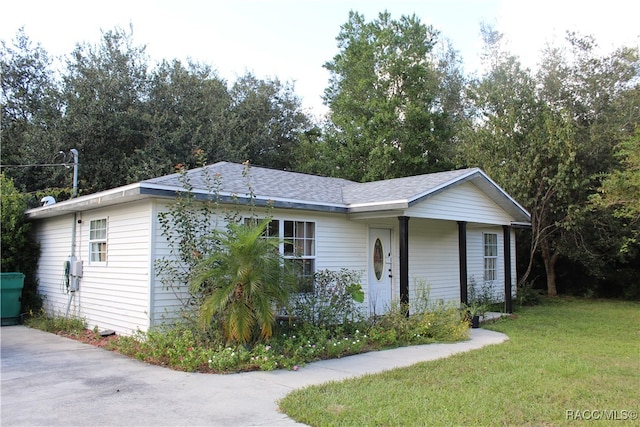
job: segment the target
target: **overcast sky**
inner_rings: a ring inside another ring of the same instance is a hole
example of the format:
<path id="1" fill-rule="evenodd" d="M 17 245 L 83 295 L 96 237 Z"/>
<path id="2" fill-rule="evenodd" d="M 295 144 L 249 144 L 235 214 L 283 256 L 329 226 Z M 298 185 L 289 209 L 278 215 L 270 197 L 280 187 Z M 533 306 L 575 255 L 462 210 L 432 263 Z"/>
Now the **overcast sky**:
<path id="1" fill-rule="evenodd" d="M 135 45 L 147 45 L 147 52 L 152 59 L 191 59 L 212 65 L 222 77 L 230 81 L 250 70 L 259 78 L 276 77 L 283 81 L 294 81 L 297 94 L 302 97 L 304 106 L 317 115 L 324 111 L 320 98 L 330 76 L 322 66 L 338 52 L 335 39 L 350 10 L 364 14 L 366 21 L 372 21 L 381 11 L 388 10 L 394 19 L 415 13 L 425 24 L 431 24 L 450 40 L 465 61 L 465 70 L 470 73 L 479 66 L 478 54 L 481 48 L 480 25 L 482 21 L 495 25 L 510 41 L 511 51 L 519 55 L 526 65 L 534 67 L 540 50 L 546 42 L 563 38 L 567 29 L 594 35 L 603 48 L 610 49 L 624 44 L 637 46 L 640 41 L 640 3 L 636 0 L 536 0 L 415 0 L 411 1 L 345 0 L 236 0 L 232 1 L 180 0 L 113 0 L 106 2 L 86 0 L 68 0 L 6 1 L 0 7 L 0 40 L 10 41 L 22 25 L 32 41 L 40 43 L 51 55 L 68 55 L 79 42 L 98 43 L 101 36 L 100 31 L 133 26 Z"/>

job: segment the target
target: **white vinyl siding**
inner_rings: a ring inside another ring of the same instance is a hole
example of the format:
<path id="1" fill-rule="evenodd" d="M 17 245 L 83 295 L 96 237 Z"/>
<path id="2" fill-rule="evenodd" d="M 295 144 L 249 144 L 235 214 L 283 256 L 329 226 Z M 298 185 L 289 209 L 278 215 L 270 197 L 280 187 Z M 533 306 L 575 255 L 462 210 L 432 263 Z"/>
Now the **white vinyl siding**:
<path id="1" fill-rule="evenodd" d="M 86 317 L 90 327 L 96 325 L 104 329 L 112 329 L 124 334 L 129 334 L 138 329 L 146 330 L 149 324 L 149 279 L 150 275 L 149 256 L 150 247 L 149 242 L 151 203 L 146 201 L 83 213 L 83 225 L 80 253 L 88 253 L 89 235 L 90 231 L 88 225 L 91 221 L 108 217 L 108 263 L 90 263 L 85 265 L 83 277 L 80 283 L 80 297 L 78 302 L 81 313 Z"/>
<path id="2" fill-rule="evenodd" d="M 178 281 L 170 283 L 160 275 L 156 268 L 156 263 L 164 259 L 172 258 L 171 249 L 166 237 L 162 235 L 163 229 L 158 218 L 159 213 L 168 212 L 171 201 L 159 200 L 154 202 L 153 212 L 151 216 L 152 226 L 149 239 L 153 250 L 150 262 L 151 273 L 150 307 L 151 325 L 157 325 L 166 322 L 171 322 L 179 319 L 180 310 L 189 303 L 190 295 L 186 274 L 182 277 L 178 276 Z M 212 229 L 224 230 L 226 224 L 223 218 L 224 213 L 217 217 L 212 215 L 209 223 Z"/>
<path id="3" fill-rule="evenodd" d="M 349 220 L 346 215 L 279 209 L 268 210 L 268 215 L 279 220 L 281 225 L 284 221 L 292 221 L 313 223 L 315 230 L 315 271 L 327 269 L 337 271 L 344 268 L 360 273 L 363 286 L 366 290 L 367 254 L 367 229 L 366 224 Z M 155 276 L 153 286 L 153 308 L 152 313 L 153 322 L 157 323 L 164 319 L 173 318 L 176 312 L 182 306 L 178 298 L 187 299 L 188 293 L 186 284 L 175 283 L 172 289 L 168 289 L 162 283 L 161 277 Z M 161 229 L 156 213 L 153 218 L 155 230 L 153 238 L 155 249 L 155 260 L 170 256 L 170 249 L 165 237 L 161 235 Z M 163 202 L 157 202 L 157 212 L 167 211 L 167 205 Z M 222 221 L 218 221 L 218 228 L 223 229 L 226 224 Z M 263 215 L 258 212 L 258 217 L 265 217 L 267 213 Z M 248 216 L 250 212 L 239 212 Z"/>
<path id="4" fill-rule="evenodd" d="M 325 214 L 317 217 L 316 228 L 316 267 L 318 271 L 326 269 L 338 271 L 343 268 L 353 270 L 361 274 L 361 281 L 366 285 L 366 274 L 368 266 L 368 248 L 367 241 L 368 229 L 366 223 L 347 220 L 347 215 L 331 215 Z"/>
<path id="5" fill-rule="evenodd" d="M 413 206 L 406 210 L 406 216 L 413 217 L 461 221 L 489 224 L 510 224 L 513 220 L 510 216 L 471 182 L 467 182 L 448 189 Z"/>
<path id="6" fill-rule="evenodd" d="M 416 290 L 420 286 L 428 286 L 430 299 L 435 302 L 439 300 L 448 301 L 459 301 L 460 296 L 459 287 L 459 260 L 457 223 L 448 221 L 427 220 L 412 218 L 409 222 L 409 287 L 410 299 L 414 299 Z"/>
<path id="7" fill-rule="evenodd" d="M 149 323 L 149 278 L 150 274 L 149 257 L 149 244 L 151 209 L 149 201 L 129 203 L 130 204 L 78 213 L 76 220 L 76 257 L 84 262 L 83 275 L 79 282 L 79 289 L 72 297 L 61 289 L 60 282 L 64 279 L 63 270 L 63 263 L 70 254 L 71 246 L 70 232 L 73 216 L 66 217 L 62 222 L 60 218 L 43 219 L 37 222 L 38 235 L 43 249 L 38 274 L 41 284 L 46 283 L 39 288 L 46 297 L 48 308 L 51 312 L 64 314 L 70 298 L 69 314 L 84 318 L 90 328 L 111 329 L 120 334 L 131 334 L 138 329 L 147 330 Z M 89 261 L 90 246 L 95 240 L 96 234 L 91 235 L 91 224 L 99 225 L 104 218 L 108 218 L 108 263 Z M 52 278 L 46 277 L 51 273 L 50 260 L 59 265 L 59 272 Z M 64 248 L 56 249 L 59 245 L 55 240 L 64 237 Z"/>
<path id="8" fill-rule="evenodd" d="M 64 263 L 71 254 L 71 232 L 74 216 L 70 214 L 34 222 L 34 238 L 40 243 L 40 256 L 37 269 L 38 289 L 39 294 L 44 296 L 44 307 L 49 315 L 64 315 L 68 299 L 68 295 L 65 285 Z"/>

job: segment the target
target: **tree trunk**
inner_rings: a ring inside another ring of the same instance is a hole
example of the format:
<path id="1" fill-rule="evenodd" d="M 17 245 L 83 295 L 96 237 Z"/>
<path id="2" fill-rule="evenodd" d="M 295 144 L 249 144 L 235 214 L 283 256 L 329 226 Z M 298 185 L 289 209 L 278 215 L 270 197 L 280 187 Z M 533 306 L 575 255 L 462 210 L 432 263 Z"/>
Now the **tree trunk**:
<path id="1" fill-rule="evenodd" d="M 548 242 L 543 242 L 541 245 L 541 251 L 546 273 L 547 285 L 547 290 L 548 296 L 557 296 L 556 277 L 555 267 L 559 256 L 558 252 L 556 251 L 552 254 Z"/>

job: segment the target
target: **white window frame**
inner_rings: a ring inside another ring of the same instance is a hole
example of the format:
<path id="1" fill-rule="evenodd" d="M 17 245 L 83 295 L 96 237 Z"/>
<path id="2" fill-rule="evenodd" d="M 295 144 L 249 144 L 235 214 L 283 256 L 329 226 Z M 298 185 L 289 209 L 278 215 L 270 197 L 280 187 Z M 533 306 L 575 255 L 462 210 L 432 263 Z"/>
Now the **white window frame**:
<path id="1" fill-rule="evenodd" d="M 303 268 L 302 273 L 302 278 L 312 278 L 316 270 L 316 225 L 315 221 L 296 220 L 280 220 L 280 233 L 281 247 L 280 251 L 285 259 L 295 260 L 302 263 Z M 287 223 L 291 223 L 292 231 L 291 236 L 287 236 Z M 310 263 L 311 267 L 305 270 L 305 264 Z"/>
<path id="2" fill-rule="evenodd" d="M 316 259 L 316 244 L 317 240 L 316 233 L 316 222 L 314 221 L 287 219 L 281 219 L 273 218 L 270 223 L 267 229 L 267 235 L 273 237 L 277 237 L 279 241 L 279 251 L 285 260 L 291 260 L 302 264 L 302 278 L 312 278 L 316 271 L 317 264 Z M 245 224 L 251 221 L 261 222 L 265 218 L 252 218 L 246 217 Z M 285 229 L 288 229 L 287 224 L 291 224 L 291 236 L 285 235 Z M 271 231 L 276 228 L 270 225 L 274 222 L 278 222 L 277 235 Z M 305 275 L 305 266 L 308 262 L 311 266 L 307 270 Z M 298 229 L 302 226 L 302 230 Z"/>
<path id="3" fill-rule="evenodd" d="M 483 277 L 484 283 L 494 283 L 498 278 L 498 233 L 483 233 Z M 493 242 L 488 241 L 488 237 L 492 237 Z"/>
<path id="4" fill-rule="evenodd" d="M 99 218 L 89 221 L 89 264 L 106 265 L 108 257 L 108 218 Z"/>

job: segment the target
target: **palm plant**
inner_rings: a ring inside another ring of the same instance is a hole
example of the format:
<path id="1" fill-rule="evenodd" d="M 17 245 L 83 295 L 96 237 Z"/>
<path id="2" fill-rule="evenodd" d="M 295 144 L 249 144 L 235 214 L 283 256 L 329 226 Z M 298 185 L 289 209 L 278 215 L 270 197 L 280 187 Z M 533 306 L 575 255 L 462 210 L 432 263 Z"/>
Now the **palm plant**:
<path id="1" fill-rule="evenodd" d="M 253 222 L 246 224 L 230 223 L 225 232 L 221 232 L 219 236 L 220 249 L 202 260 L 191 285 L 193 292 L 202 292 L 205 296 L 198 315 L 203 326 L 210 324 L 215 315 L 219 315 L 227 341 L 246 344 L 259 338 L 266 339 L 272 335 L 276 311 L 288 302 L 290 293 L 295 286 L 298 277 L 292 269 L 293 263 L 285 262 L 279 251 L 279 242 L 277 238 L 265 236 L 265 231 L 269 223 L 269 218 L 259 223 Z"/>

